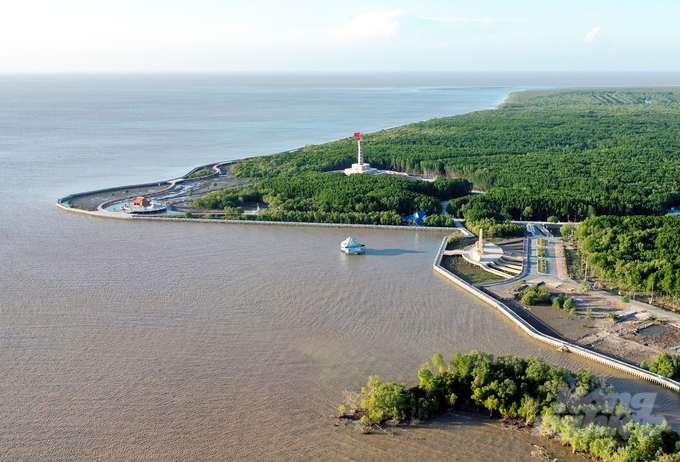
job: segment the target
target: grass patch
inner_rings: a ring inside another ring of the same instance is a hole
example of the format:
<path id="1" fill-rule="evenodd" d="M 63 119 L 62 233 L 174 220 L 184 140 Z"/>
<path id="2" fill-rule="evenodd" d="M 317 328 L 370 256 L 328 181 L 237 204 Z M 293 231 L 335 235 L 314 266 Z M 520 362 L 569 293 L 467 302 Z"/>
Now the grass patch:
<path id="1" fill-rule="evenodd" d="M 581 261 L 581 257 L 575 249 L 567 249 L 566 246 L 564 251 L 567 269 L 567 273 L 572 277 L 580 280 L 583 276 L 582 271 Z"/>
<path id="2" fill-rule="evenodd" d="M 206 167 L 201 170 L 195 172 L 188 176 L 188 178 L 197 178 L 209 175 L 212 173 L 208 167 Z"/>
<path id="3" fill-rule="evenodd" d="M 506 280 L 504 278 L 488 272 L 477 266 L 466 262 L 462 257 L 456 256 L 444 256 L 441 263 L 443 267 L 462 279 L 471 284 L 479 284 Z"/>
<path id="4" fill-rule="evenodd" d="M 451 241 L 447 244 L 446 250 L 456 250 L 463 249 L 477 242 L 479 240 L 476 238 L 459 237 Z"/>
<path id="5" fill-rule="evenodd" d="M 541 259 L 539 259 L 538 262 L 538 272 L 543 274 L 547 273 L 547 265 L 545 260 Z"/>

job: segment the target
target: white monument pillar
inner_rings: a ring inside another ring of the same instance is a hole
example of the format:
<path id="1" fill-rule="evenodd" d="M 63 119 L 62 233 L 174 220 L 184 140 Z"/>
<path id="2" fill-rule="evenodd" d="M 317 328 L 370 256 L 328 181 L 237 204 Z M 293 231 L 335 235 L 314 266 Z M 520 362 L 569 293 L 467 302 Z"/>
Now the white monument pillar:
<path id="1" fill-rule="evenodd" d="M 363 147 L 363 142 L 360 137 L 358 141 L 358 163 L 359 165 L 363 165 L 364 164 Z"/>
<path id="2" fill-rule="evenodd" d="M 375 168 L 371 168 L 369 164 L 365 163 L 364 164 L 363 142 L 361 138 L 358 139 L 358 162 L 353 164 L 351 168 L 344 169 L 345 175 L 360 174 L 368 174 L 379 175 L 384 173 Z M 355 136 L 359 136 L 356 133 Z"/>

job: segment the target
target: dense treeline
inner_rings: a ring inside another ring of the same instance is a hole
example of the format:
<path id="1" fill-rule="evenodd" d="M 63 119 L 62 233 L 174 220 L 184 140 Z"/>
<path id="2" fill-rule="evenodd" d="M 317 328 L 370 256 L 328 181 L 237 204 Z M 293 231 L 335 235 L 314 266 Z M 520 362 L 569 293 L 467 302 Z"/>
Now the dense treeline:
<path id="1" fill-rule="evenodd" d="M 664 216 L 660 217 L 648 216 L 616 217 L 609 216 L 589 218 L 579 226 L 576 236 L 581 245 L 581 249 L 587 257 L 592 269 L 607 280 L 613 281 L 630 290 L 640 292 L 650 292 L 653 286 L 655 291 L 676 296 L 680 296 L 680 216 Z"/>
<path id="2" fill-rule="evenodd" d="M 265 179 L 258 184 L 216 191 L 194 201 L 192 206 L 205 209 L 217 209 L 242 206 L 246 202 L 264 202 L 271 210 L 263 212 L 257 220 L 355 223 L 401 224 L 401 217 L 423 210 L 426 215 L 439 215 L 442 210 L 441 200 L 463 196 L 470 193 L 473 184 L 464 179 L 438 179 L 432 182 L 388 176 L 358 175 L 347 176 L 340 173 L 305 172 L 297 175 L 282 175 Z M 451 217 L 431 217 L 425 225 L 440 226 L 454 226 Z"/>
<path id="3" fill-rule="evenodd" d="M 413 124 L 364 136 L 366 158 L 374 167 L 404 171 L 409 173 L 464 177 L 473 182 L 478 189 L 486 189 L 497 213 L 505 213 L 515 219 L 543 220 L 550 216 L 577 221 L 593 215 L 662 214 L 671 206 L 680 204 L 680 95 L 675 88 L 632 88 L 618 89 L 539 91 L 514 93 L 498 110 L 478 112 Z M 250 159 L 235 166 L 234 171 L 238 176 L 266 178 L 288 173 L 295 174 L 306 171 L 328 171 L 350 166 L 355 160 L 356 145 L 351 138 L 324 145 L 306 147 L 303 151 Z M 488 207 L 480 195 L 466 199 L 465 205 Z"/>
<path id="4" fill-rule="evenodd" d="M 279 211 L 265 210 L 257 215 L 243 215 L 236 218 L 243 220 L 266 221 L 297 222 L 322 223 L 359 224 L 384 225 L 405 225 L 400 215 L 391 211 L 360 213 L 362 212 L 356 212 L 341 213 L 335 212 L 327 213 L 311 211 Z M 430 225 L 433 226 L 441 226 L 439 225 Z"/>
<path id="5" fill-rule="evenodd" d="M 623 216 L 632 215 L 659 215 L 666 212 L 666 206 L 656 199 L 648 197 L 623 198 L 619 195 L 602 192 L 586 192 L 555 190 L 536 191 L 502 187 L 489 190 L 486 194 L 462 197 L 449 203 L 447 211 L 455 216 L 473 220 L 481 218 L 492 217 L 516 220 L 528 220 L 547 221 L 552 215 L 561 221 L 580 221 L 590 216 L 611 215 Z"/>
<path id="6" fill-rule="evenodd" d="M 437 354 L 418 371 L 419 385 L 410 387 L 394 382 L 382 383 L 377 376 L 371 376 L 360 394 L 346 393 L 347 404 L 356 417 L 360 417 L 365 425 L 382 422 L 389 419 L 425 419 L 436 413 L 459 405 L 475 405 L 506 417 L 521 418 L 530 424 L 543 415 L 542 430 L 544 434 L 560 437 L 564 443 L 611 462 L 640 462 L 645 461 L 680 462 L 680 435 L 666 424 L 656 425 L 633 422 L 624 404 L 617 400 L 612 390 L 597 389 L 597 378 L 587 369 L 574 374 L 563 367 L 552 367 L 537 357 L 520 358 L 508 355 L 495 358 L 485 353 L 473 351 L 468 355 L 455 354 L 453 361 L 446 363 L 441 354 Z M 347 407 L 341 405 L 340 412 L 347 413 Z"/>

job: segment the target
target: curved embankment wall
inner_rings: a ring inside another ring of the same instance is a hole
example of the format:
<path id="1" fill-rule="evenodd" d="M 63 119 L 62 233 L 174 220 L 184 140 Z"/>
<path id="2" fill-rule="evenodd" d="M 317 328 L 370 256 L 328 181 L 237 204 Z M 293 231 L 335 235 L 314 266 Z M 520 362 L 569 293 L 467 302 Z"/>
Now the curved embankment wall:
<path id="1" fill-rule="evenodd" d="M 190 175 L 205 168 L 213 168 L 219 165 L 223 165 L 238 162 L 238 160 L 224 162 L 212 163 L 200 166 L 193 169 L 182 177 L 176 179 L 170 180 L 147 183 L 131 185 L 119 186 L 84 192 L 71 194 L 58 199 L 56 205 L 64 210 L 86 212 L 91 214 L 100 215 L 95 212 L 86 211 L 77 209 L 73 209 L 64 205 L 66 203 L 78 198 L 91 195 L 114 192 L 129 189 L 133 189 L 155 187 L 166 185 L 172 188 L 177 182 L 186 181 Z M 201 180 L 211 178 L 219 174 L 219 170 L 210 174 L 200 178 Z"/>
<path id="2" fill-rule="evenodd" d="M 138 216 L 107 212 L 93 211 L 71 208 L 58 201 L 56 206 L 66 211 L 105 218 L 132 220 L 162 221 L 171 222 L 186 222 L 199 223 L 232 224 L 269 225 L 288 226 L 301 226 L 314 227 L 337 228 L 363 228 L 389 230 L 422 231 L 452 232 L 455 228 L 437 227 L 404 226 L 386 225 L 351 224 L 331 223 L 286 222 L 274 221 L 238 220 L 210 219 L 188 218 L 175 218 L 144 216 Z"/>
<path id="3" fill-rule="evenodd" d="M 435 271 L 483 301 L 491 305 L 502 313 L 527 334 L 533 338 L 563 351 L 570 352 L 605 365 L 668 388 L 680 393 L 680 383 L 616 359 L 584 348 L 578 345 L 562 341 L 553 337 L 541 333 L 508 307 L 481 290 L 469 284 L 442 267 L 441 260 L 448 241 L 445 237 L 438 252 L 433 265 Z"/>
<path id="4" fill-rule="evenodd" d="M 56 204 L 60 209 L 70 212 L 106 218 L 134 220 L 144 220 L 182 222 L 216 223 L 223 224 L 246 224 L 292 226 L 326 227 L 341 228 L 369 228 L 376 229 L 441 231 L 450 232 L 459 228 L 447 227 L 425 227 L 382 225 L 350 224 L 320 223 L 241 220 L 207 219 L 191 218 L 176 218 L 128 215 L 120 213 L 113 213 L 102 211 L 92 211 L 72 208 L 65 204 L 80 197 L 129 189 L 152 187 L 167 185 L 171 188 L 176 183 L 186 180 L 188 176 L 207 167 L 211 168 L 240 161 L 238 160 L 213 163 L 194 168 L 183 177 L 178 179 L 142 184 L 121 186 L 73 194 L 58 199 Z M 199 178 L 203 180 L 215 176 L 218 172 Z M 116 199 L 101 204 L 100 208 L 111 202 L 115 203 L 120 199 Z"/>

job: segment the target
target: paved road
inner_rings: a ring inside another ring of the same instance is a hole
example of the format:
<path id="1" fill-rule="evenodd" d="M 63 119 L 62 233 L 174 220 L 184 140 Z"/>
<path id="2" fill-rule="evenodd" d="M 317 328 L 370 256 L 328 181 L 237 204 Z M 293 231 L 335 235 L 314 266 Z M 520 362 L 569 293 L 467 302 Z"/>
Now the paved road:
<path id="1" fill-rule="evenodd" d="M 580 283 L 570 279 L 560 279 L 558 275 L 557 266 L 557 261 L 555 253 L 555 244 L 563 244 L 562 239 L 558 237 L 544 238 L 546 242 L 546 252 L 547 274 L 537 274 L 537 262 L 538 258 L 536 253 L 538 246 L 537 241 L 540 237 L 531 237 L 530 242 L 529 271 L 525 278 L 529 283 L 533 280 L 542 280 L 549 284 L 561 284 L 564 288 L 568 288 L 580 291 Z M 630 308 L 636 308 L 642 311 L 647 311 L 656 318 L 671 322 L 680 327 L 680 315 L 662 310 L 641 302 L 631 300 L 631 302 L 624 305 L 620 300 L 619 296 L 600 290 L 592 290 L 591 293 L 616 303 L 621 309 Z M 500 284 L 487 288 L 503 298 L 508 296 L 506 290 L 511 286 L 517 284 L 515 282 L 504 284 Z"/>

